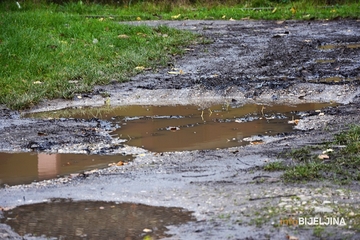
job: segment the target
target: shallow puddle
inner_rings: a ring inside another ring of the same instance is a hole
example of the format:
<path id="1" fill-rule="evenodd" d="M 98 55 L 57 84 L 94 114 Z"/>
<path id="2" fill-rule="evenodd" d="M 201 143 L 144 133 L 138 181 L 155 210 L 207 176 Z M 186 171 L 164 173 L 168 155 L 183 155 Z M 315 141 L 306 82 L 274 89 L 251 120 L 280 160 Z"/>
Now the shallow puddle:
<path id="1" fill-rule="evenodd" d="M 109 120 L 121 127 L 111 134 L 127 140 L 127 144 L 144 148 L 153 151 L 161 152 L 166 151 L 173 151 L 223 148 L 251 144 L 251 141 L 246 141 L 248 137 L 259 135 L 275 135 L 281 133 L 293 131 L 293 125 L 288 123 L 289 120 L 299 118 L 298 113 L 302 111 L 315 110 L 331 105 L 320 103 L 307 103 L 292 106 L 284 105 L 262 106 L 264 105 L 249 104 L 241 106 L 230 106 L 229 104 L 217 105 L 205 108 L 191 105 L 183 106 L 132 106 L 109 108 L 111 107 L 93 108 L 69 109 L 60 111 L 43 113 L 32 114 L 31 117 L 50 118 L 59 118 L 68 117 L 89 119 L 94 117 Z"/>
<path id="2" fill-rule="evenodd" d="M 166 226 L 177 225 L 196 220 L 191 214 L 191 212 L 178 208 L 155 207 L 146 205 L 128 203 L 106 202 L 82 201 L 74 202 L 69 200 L 59 199 L 55 199 L 50 202 L 21 206 L 4 212 L 4 217 L 0 222 L 7 224 L 17 233 L 21 236 L 28 234 L 32 236 L 41 236 L 53 239 L 136 239 L 158 239 L 171 236 L 166 234 L 167 229 Z"/>
<path id="3" fill-rule="evenodd" d="M 333 63 L 337 60 L 333 59 L 318 59 L 314 61 L 317 63 L 325 64 L 328 63 Z"/>
<path id="4" fill-rule="evenodd" d="M 317 83 L 331 83 L 350 82 L 360 81 L 360 78 L 347 78 L 336 76 L 330 76 L 332 77 L 327 77 L 316 79 L 308 80 L 308 82 Z"/>
<path id="5" fill-rule="evenodd" d="M 69 174 L 81 172 L 94 169 L 107 167 L 109 163 L 116 163 L 120 161 L 126 162 L 131 158 L 130 156 L 116 155 L 105 156 L 99 155 L 71 154 L 57 154 L 35 153 L 0 153 L 0 187 L 6 184 L 11 185 L 31 183 L 31 182 L 36 181 L 50 179 Z"/>
<path id="6" fill-rule="evenodd" d="M 346 48 L 353 49 L 360 48 L 360 43 L 345 43 L 343 44 L 327 44 L 319 46 L 318 48 L 322 50 L 332 50 L 338 48 Z"/>

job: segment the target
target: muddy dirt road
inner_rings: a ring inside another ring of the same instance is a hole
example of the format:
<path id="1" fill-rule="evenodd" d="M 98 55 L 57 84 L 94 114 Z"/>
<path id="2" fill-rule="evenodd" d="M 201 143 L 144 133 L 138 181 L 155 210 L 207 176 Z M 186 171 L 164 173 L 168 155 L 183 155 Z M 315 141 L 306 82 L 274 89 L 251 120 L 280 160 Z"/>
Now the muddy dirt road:
<path id="1" fill-rule="evenodd" d="M 155 105 L 194 104 L 204 108 L 215 103 L 242 104 L 250 103 L 267 104 L 293 104 L 311 102 L 336 102 L 343 105 L 323 109 L 321 114 L 305 114 L 296 127 L 302 131 L 270 137 L 263 144 L 212 150 L 153 153 L 140 148 L 126 146 L 126 142 L 111 137 L 110 133 L 115 127 L 109 122 L 97 119 L 86 120 L 74 119 L 23 119 L 18 113 L 2 108 L 0 112 L 0 150 L 8 152 L 21 151 L 43 151 L 51 153 L 63 152 L 97 154 L 129 153 L 136 157 L 132 163 L 124 166 L 116 166 L 69 178 L 61 178 L 23 185 L 0 188 L 0 207 L 5 209 L 42 202 L 56 198 L 70 198 L 74 200 L 93 200 L 138 203 L 160 207 L 176 207 L 191 211 L 196 219 L 176 226 L 167 226 L 167 235 L 152 236 L 176 239 L 286 239 L 287 234 L 303 239 L 360 239 L 359 224 L 352 222 L 351 217 L 359 213 L 360 187 L 356 183 L 346 186 L 338 186 L 331 183 L 321 182 L 288 185 L 283 183 L 279 177 L 281 173 L 262 172 L 261 165 L 277 160 L 278 153 L 284 150 L 323 142 L 352 123 L 359 123 L 360 89 L 360 22 L 355 20 L 301 22 L 295 21 L 163 21 L 127 23 L 132 24 L 166 25 L 195 32 L 204 36 L 204 42 L 185 48 L 186 54 L 182 57 L 174 57 L 167 67 L 143 72 L 125 83 L 117 83 L 115 79 L 111 85 L 96 87 L 93 92 L 73 101 L 54 100 L 45 101 L 34 108 L 30 112 L 51 111 L 67 107 L 100 106 L 105 104 L 101 93 L 107 92 L 111 105 Z M 311 217 L 322 213 L 330 217 L 344 218 L 347 226 L 294 226 L 280 223 L 280 219 L 303 216 Z M 21 238 L 6 225 L 0 223 L 0 238 L 9 239 Z"/>

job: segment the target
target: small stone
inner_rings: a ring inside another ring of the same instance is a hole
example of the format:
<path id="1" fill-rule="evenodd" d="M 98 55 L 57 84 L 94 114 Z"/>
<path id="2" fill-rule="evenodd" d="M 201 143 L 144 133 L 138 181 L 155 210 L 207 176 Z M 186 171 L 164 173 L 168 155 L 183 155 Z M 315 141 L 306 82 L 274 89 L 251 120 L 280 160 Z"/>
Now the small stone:
<path id="1" fill-rule="evenodd" d="M 314 207 L 314 212 L 317 213 L 332 213 L 333 211 L 333 209 L 329 207 Z"/>
<path id="2" fill-rule="evenodd" d="M 290 198 L 281 198 L 281 201 L 284 202 L 290 202 L 293 200 Z"/>
<path id="3" fill-rule="evenodd" d="M 331 201 L 325 201 L 327 200 L 323 201 L 322 205 L 323 203 L 323 205 L 330 204 L 331 204 Z"/>
<path id="4" fill-rule="evenodd" d="M 298 194 L 298 199 L 299 197 L 301 201 L 307 201 L 311 199 L 311 196 L 299 195 Z"/>
<path id="5" fill-rule="evenodd" d="M 150 229 L 145 228 L 144 230 L 143 228 L 143 232 L 147 233 L 151 233 L 153 231 Z"/>

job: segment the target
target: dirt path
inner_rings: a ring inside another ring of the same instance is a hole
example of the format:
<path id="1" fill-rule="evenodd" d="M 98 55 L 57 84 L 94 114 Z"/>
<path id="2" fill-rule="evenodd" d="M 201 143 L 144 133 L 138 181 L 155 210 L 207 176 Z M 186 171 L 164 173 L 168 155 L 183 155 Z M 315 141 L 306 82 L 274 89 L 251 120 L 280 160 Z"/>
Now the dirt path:
<path id="1" fill-rule="evenodd" d="M 96 87 L 93 94 L 87 95 L 76 101 L 53 100 L 42 103 L 31 111 L 52 110 L 67 107 L 104 105 L 104 99 L 98 93 L 105 92 L 110 94 L 111 105 L 148 104 L 197 104 L 202 107 L 215 102 L 260 103 L 338 102 L 346 105 L 324 110 L 324 116 L 311 116 L 303 118 L 299 127 L 305 131 L 285 136 L 271 138 L 266 144 L 219 150 L 180 152 L 157 154 L 134 148 L 124 147 L 109 136 L 108 132 L 114 127 L 108 123 L 97 120 L 86 121 L 73 119 L 43 120 L 20 119 L 18 114 L 3 108 L 0 113 L 0 151 L 24 151 L 37 150 L 55 152 L 65 148 L 71 152 L 78 152 L 91 144 L 92 153 L 99 153 L 131 151 L 138 155 L 133 163 L 127 166 L 104 169 L 84 177 L 72 179 L 57 179 L 21 186 L 17 186 L 0 189 L 0 207 L 9 207 L 40 202 L 50 198 L 65 197 L 80 200 L 99 200 L 132 202 L 160 206 L 182 207 L 192 211 L 198 221 L 170 228 L 174 239 L 285 239 L 287 233 L 304 239 L 319 239 L 314 226 L 303 227 L 279 226 L 279 218 L 288 218 L 292 214 L 323 213 L 331 209 L 332 217 L 344 217 L 350 222 L 350 215 L 360 198 L 358 185 L 340 186 L 324 183 L 284 185 L 279 178 L 279 173 L 265 173 L 257 168 L 265 163 L 277 160 L 277 154 L 283 150 L 322 142 L 351 123 L 359 123 L 360 39 L 359 22 L 354 20 L 306 22 L 234 21 L 137 22 L 132 24 L 163 24 L 196 32 L 205 36 L 211 43 L 190 46 L 183 58 L 174 57 L 168 68 L 143 73 L 136 76 L 130 82 Z M 358 239 L 360 232 L 346 227 L 323 227 L 322 235 L 329 239 L 341 238 Z M 0 225 L 0 229 L 10 238 L 16 238 L 6 226 Z M 46 139 L 37 133 L 46 131 Z"/>

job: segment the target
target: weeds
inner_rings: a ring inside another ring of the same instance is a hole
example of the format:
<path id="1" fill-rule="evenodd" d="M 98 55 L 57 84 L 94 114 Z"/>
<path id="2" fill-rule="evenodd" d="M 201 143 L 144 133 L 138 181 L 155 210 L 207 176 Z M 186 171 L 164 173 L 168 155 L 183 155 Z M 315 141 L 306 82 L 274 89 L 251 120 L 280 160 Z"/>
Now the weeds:
<path id="1" fill-rule="evenodd" d="M 354 125 L 348 130 L 336 135 L 333 142 L 327 143 L 323 146 L 323 150 L 332 145 L 346 145 L 344 147 L 332 152 L 328 152 L 330 158 L 325 160 L 318 158 L 320 150 L 321 153 L 321 146 L 314 148 L 309 146 L 288 152 L 283 155 L 286 158 L 292 160 L 288 164 L 281 162 L 276 162 L 270 163 L 263 167 L 265 171 L 284 171 L 282 177 L 285 182 L 295 182 L 321 180 L 330 180 L 340 184 L 347 184 L 353 181 L 360 181 L 360 153 L 360 126 Z"/>
<path id="2" fill-rule="evenodd" d="M 287 169 L 288 167 L 284 164 L 286 163 L 280 162 L 272 162 L 264 166 L 264 170 L 267 171 L 273 172 L 274 171 L 283 171 Z"/>

